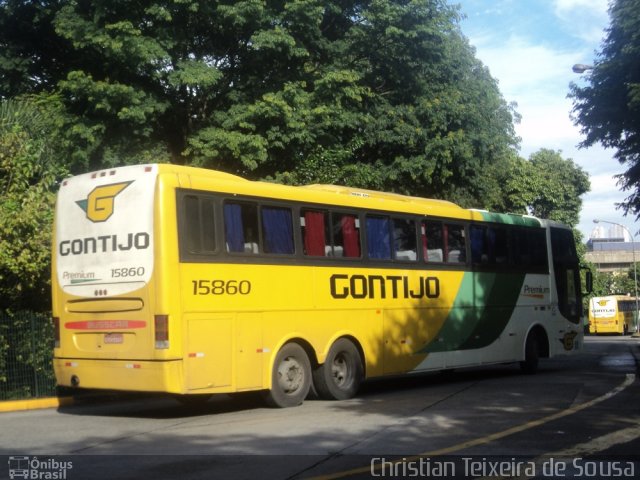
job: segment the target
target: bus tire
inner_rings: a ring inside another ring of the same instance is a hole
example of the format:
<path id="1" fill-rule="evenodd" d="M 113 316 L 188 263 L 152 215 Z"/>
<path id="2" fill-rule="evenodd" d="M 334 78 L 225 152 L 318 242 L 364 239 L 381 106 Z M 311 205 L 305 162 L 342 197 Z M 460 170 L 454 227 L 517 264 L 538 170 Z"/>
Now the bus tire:
<path id="1" fill-rule="evenodd" d="M 540 354 L 539 349 L 539 342 L 538 335 L 534 330 L 528 334 L 525 346 L 525 359 L 520 362 L 520 367 L 523 372 L 529 374 L 533 374 L 537 372 L 538 368 Z"/>
<path id="2" fill-rule="evenodd" d="M 349 340 L 345 338 L 340 338 L 331 347 L 327 355 L 325 362 L 317 367 L 313 373 L 314 386 L 320 398 L 328 400 L 343 400 L 351 398 L 356 394 L 363 379 L 363 366 L 361 357 L 359 352 L 355 345 Z"/>
<path id="3" fill-rule="evenodd" d="M 272 387 L 267 393 L 265 398 L 268 405 L 273 407 L 280 408 L 292 407 L 302 404 L 310 390 L 312 379 L 310 363 L 308 356 L 304 349 L 296 343 L 288 343 L 283 346 L 278 353 L 273 364 L 272 377 Z"/>

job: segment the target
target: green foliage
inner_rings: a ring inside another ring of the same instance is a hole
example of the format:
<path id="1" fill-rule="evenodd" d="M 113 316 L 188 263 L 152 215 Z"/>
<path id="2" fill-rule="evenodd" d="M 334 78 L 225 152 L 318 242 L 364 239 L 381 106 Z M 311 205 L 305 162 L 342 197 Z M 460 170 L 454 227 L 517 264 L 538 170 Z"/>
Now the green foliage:
<path id="1" fill-rule="evenodd" d="M 593 296 L 597 297 L 617 294 L 634 296 L 635 292 L 633 271 L 633 267 L 627 272 L 620 273 L 616 272 L 596 272 L 594 275 L 594 287 Z M 591 270 L 595 272 L 595 268 Z"/>
<path id="2" fill-rule="evenodd" d="M 16 312 L 9 314 L 0 311 L 0 401 L 7 400 L 46 396 L 51 396 L 55 394 L 55 381 L 53 372 L 51 352 L 53 347 L 53 326 L 49 315 L 28 311 Z"/>
<path id="3" fill-rule="evenodd" d="M 459 11 L 444 0 L 301 0 L 295 1 L 229 0 L 45 0 L 38 2 L 0 1 L 0 99 L 17 99 L 30 93 L 28 110 L 40 116 L 37 122 L 11 120 L 0 136 L 4 159 L 0 188 L 7 191 L 0 209 L 0 293 L 6 305 L 19 305 L 27 295 L 45 299 L 53 182 L 63 175 L 131 163 L 168 161 L 223 170 L 251 178 L 294 184 L 335 183 L 457 201 L 463 206 L 532 213 L 576 224 L 581 195 L 589 185 L 582 171 L 549 151 L 525 162 L 514 155 L 518 141 L 512 124 L 518 119 L 513 106 L 505 103 L 496 83 L 459 30 Z"/>
<path id="4" fill-rule="evenodd" d="M 0 102 L 0 310 L 11 308 L 21 308 L 26 305 L 33 309 L 49 309 L 48 292 L 50 257 L 49 253 L 54 200 L 53 190 L 57 179 L 64 174 L 64 169 L 55 163 L 52 146 L 56 144 L 51 135 L 51 118 L 55 116 L 33 100 L 9 100 Z"/>
<path id="5" fill-rule="evenodd" d="M 572 83 L 569 97 L 573 99 L 573 117 L 576 124 L 581 126 L 582 132 L 586 137 L 581 146 L 586 147 L 599 143 L 606 147 L 616 149 L 615 156 L 628 169 L 619 178 L 619 183 L 623 190 L 632 192 L 622 205 L 626 213 L 632 213 L 640 218 L 640 70 L 637 65 L 640 54 L 640 11 L 637 0 L 615 0 L 609 5 L 610 25 L 605 39 L 598 54 L 591 74 L 587 76 L 588 85 L 581 87 Z"/>
<path id="6" fill-rule="evenodd" d="M 577 225 L 582 204 L 581 196 L 590 190 L 590 181 L 587 173 L 570 159 L 563 159 L 560 152 L 547 149 L 541 149 L 530 156 L 529 161 L 513 156 L 503 163 L 494 165 L 496 178 L 502 186 L 503 197 L 497 199 L 497 205 L 492 205 L 494 209 L 518 213 L 526 213 L 564 223 L 573 226 Z"/>
<path id="7" fill-rule="evenodd" d="M 11 80 L 0 84 L 0 97 L 29 91 L 57 93 L 65 108 L 65 128 L 59 129 L 69 168 L 74 172 L 139 161 L 151 150 L 158 160 L 216 168 L 254 178 L 268 178 L 289 183 L 332 182 L 454 200 L 474 207 L 489 193 L 486 174 L 493 163 L 508 156 L 517 142 L 513 128 L 514 109 L 505 103 L 494 80 L 459 31 L 457 10 L 441 0 L 388 1 L 334 1 L 303 0 L 294 2 L 166 0 L 148 0 L 134 3 L 124 0 L 48 1 L 31 4 L 9 0 L 0 9 L 0 44 L 9 46 L 0 64 L 0 74 Z M 39 35 L 37 43 L 24 37 L 24 31 Z M 21 30 L 11 23 L 17 17 L 24 24 Z"/>

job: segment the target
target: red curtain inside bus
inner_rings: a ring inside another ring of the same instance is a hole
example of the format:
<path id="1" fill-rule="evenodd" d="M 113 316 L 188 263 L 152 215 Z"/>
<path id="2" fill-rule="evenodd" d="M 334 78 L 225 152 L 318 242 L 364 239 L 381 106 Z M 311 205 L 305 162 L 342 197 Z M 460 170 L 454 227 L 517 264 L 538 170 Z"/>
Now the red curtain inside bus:
<path id="1" fill-rule="evenodd" d="M 325 214 L 322 212 L 307 211 L 304 215 L 305 225 L 304 245 L 306 254 L 312 256 L 325 256 Z"/>
<path id="2" fill-rule="evenodd" d="M 356 220 L 355 217 L 344 215 L 341 220 L 341 227 L 344 245 L 344 257 L 360 257 L 360 251 L 359 234 L 355 224 Z"/>

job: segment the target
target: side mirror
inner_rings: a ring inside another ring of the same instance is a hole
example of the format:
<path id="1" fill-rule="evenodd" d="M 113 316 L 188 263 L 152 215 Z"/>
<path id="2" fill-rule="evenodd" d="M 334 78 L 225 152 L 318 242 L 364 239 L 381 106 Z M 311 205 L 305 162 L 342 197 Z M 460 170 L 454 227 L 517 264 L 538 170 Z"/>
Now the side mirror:
<path id="1" fill-rule="evenodd" d="M 584 269 L 586 270 L 585 275 L 585 281 L 586 291 L 582 294 L 586 296 L 590 294 L 593 292 L 593 274 L 590 269 L 589 269 L 585 267 Z"/>

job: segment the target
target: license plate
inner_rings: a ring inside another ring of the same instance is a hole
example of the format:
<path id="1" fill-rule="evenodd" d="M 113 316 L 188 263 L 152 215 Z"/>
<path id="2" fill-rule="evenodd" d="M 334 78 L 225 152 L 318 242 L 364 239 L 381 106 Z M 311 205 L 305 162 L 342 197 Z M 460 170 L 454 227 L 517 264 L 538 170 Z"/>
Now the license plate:
<path id="1" fill-rule="evenodd" d="M 104 343 L 107 344 L 122 344 L 124 340 L 123 334 L 121 333 L 106 333 L 104 337 Z"/>

